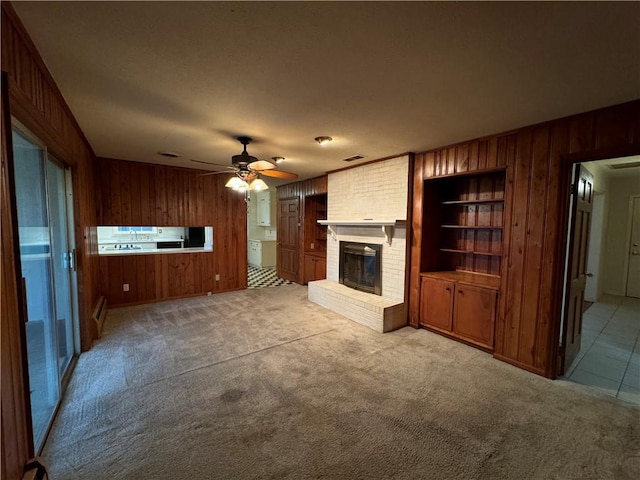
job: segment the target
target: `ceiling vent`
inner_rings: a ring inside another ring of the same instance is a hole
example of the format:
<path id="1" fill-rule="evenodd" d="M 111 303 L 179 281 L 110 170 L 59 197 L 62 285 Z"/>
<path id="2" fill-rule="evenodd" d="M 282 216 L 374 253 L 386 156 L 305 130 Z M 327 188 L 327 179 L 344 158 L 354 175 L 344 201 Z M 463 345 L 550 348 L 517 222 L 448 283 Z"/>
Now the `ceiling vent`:
<path id="1" fill-rule="evenodd" d="M 364 158 L 364 156 L 360 155 L 357 155 L 350 157 L 343 160 L 345 162 L 350 162 Z"/>
<path id="2" fill-rule="evenodd" d="M 608 164 L 607 166 L 608 168 L 617 170 L 620 169 L 624 169 L 638 167 L 640 166 L 640 161 L 636 161 L 636 162 L 623 163 L 613 164 Z"/>

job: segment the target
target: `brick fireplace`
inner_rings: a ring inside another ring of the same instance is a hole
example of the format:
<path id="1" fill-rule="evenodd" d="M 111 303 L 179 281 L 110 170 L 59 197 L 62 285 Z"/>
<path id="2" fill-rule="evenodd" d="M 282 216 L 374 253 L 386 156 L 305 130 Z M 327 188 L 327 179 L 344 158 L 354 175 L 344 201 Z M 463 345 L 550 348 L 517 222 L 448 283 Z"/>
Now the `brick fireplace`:
<path id="1" fill-rule="evenodd" d="M 328 181 L 328 204 L 327 279 L 309 283 L 308 295 L 310 300 L 380 332 L 391 331 L 407 324 L 407 310 L 404 300 L 407 195 L 408 189 L 408 156 L 403 156 L 329 174 Z M 367 244 L 371 250 L 379 250 L 379 292 L 356 289 L 340 282 L 340 244 Z"/>

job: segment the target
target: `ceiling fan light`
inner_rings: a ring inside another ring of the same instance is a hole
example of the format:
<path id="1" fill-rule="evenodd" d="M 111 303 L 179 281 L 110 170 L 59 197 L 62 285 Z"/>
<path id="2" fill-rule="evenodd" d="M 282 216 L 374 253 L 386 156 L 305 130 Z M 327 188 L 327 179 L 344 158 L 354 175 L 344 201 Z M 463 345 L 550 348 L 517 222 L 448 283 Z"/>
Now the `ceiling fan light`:
<path id="1" fill-rule="evenodd" d="M 255 178 L 249 185 L 249 190 L 261 191 L 266 190 L 269 188 L 267 184 L 261 179 L 259 178 Z"/>
<path id="2" fill-rule="evenodd" d="M 333 140 L 332 137 L 326 136 L 319 136 L 315 138 L 315 141 L 319 143 L 322 147 L 323 146 L 327 144 Z"/>
<path id="3" fill-rule="evenodd" d="M 248 188 L 248 186 L 247 182 L 236 176 L 233 176 L 226 182 L 225 187 L 234 189 L 235 190 L 242 188 Z"/>

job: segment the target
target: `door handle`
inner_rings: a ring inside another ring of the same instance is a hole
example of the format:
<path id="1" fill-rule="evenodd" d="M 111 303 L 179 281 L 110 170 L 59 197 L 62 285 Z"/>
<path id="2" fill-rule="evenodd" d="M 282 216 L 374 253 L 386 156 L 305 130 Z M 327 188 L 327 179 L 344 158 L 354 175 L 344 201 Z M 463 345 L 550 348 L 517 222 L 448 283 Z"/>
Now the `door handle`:
<path id="1" fill-rule="evenodd" d="M 590 278 L 594 276 L 593 273 L 587 273 L 586 276 Z"/>
<path id="2" fill-rule="evenodd" d="M 640 253 L 639 253 L 636 251 L 632 251 L 632 252 L 631 254 L 635 256 L 636 255 L 640 255 Z"/>

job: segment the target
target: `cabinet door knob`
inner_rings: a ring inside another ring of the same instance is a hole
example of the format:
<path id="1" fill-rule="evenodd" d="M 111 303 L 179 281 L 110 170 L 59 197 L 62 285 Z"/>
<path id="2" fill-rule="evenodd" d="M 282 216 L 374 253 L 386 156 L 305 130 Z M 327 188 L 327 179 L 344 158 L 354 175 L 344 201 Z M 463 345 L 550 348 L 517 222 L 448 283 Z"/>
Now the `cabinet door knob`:
<path id="1" fill-rule="evenodd" d="M 458 290 L 458 293 L 462 295 L 464 294 L 464 291 L 462 290 Z"/>
<path id="2" fill-rule="evenodd" d="M 450 287 L 446 287 L 446 291 L 449 291 L 450 293 L 451 289 Z"/>

